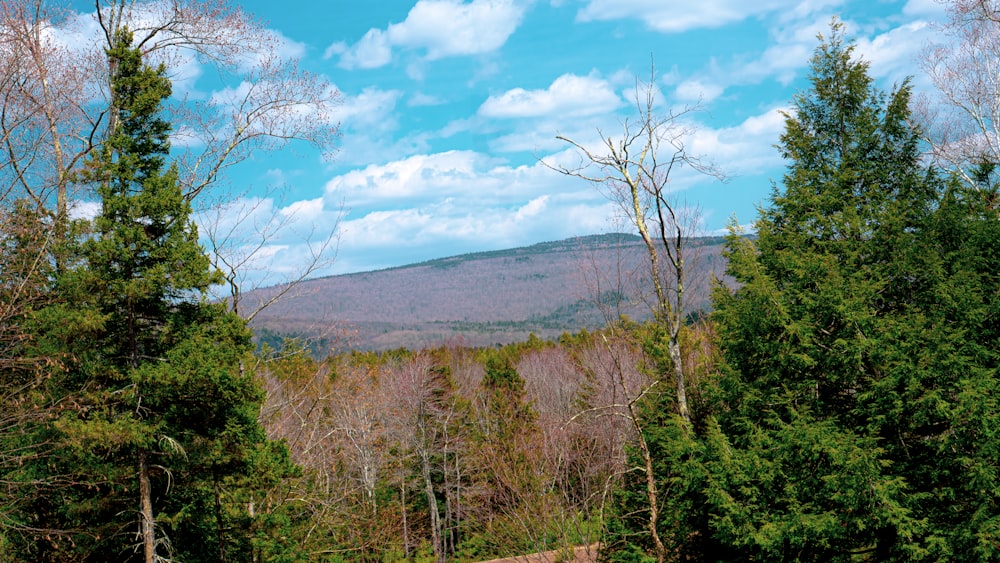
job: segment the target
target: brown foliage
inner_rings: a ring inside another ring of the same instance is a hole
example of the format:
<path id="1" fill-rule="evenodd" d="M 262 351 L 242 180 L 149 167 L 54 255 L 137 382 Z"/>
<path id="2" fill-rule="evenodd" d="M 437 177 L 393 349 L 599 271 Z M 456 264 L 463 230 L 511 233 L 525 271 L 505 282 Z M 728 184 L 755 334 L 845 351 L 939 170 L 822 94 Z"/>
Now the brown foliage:
<path id="1" fill-rule="evenodd" d="M 319 363 L 301 355 L 279 358 L 260 367 L 268 392 L 268 404 L 262 415 L 272 438 L 283 438 L 306 473 L 293 496 L 309 507 L 311 542 L 351 550 L 362 558 L 391 552 L 411 556 L 423 548 L 439 560 L 454 557 L 473 539 L 480 554 L 539 551 L 599 540 L 594 522 L 599 521 L 612 486 L 624 470 L 624 444 L 632 435 L 619 399 L 648 378 L 641 372 L 645 361 L 632 340 L 585 337 L 561 345 L 539 343 L 505 349 L 524 384 L 524 397 L 496 392 L 484 386 L 484 368 L 473 349 L 451 346 L 417 352 L 346 354 Z M 516 401 L 509 409 L 495 402 Z"/>

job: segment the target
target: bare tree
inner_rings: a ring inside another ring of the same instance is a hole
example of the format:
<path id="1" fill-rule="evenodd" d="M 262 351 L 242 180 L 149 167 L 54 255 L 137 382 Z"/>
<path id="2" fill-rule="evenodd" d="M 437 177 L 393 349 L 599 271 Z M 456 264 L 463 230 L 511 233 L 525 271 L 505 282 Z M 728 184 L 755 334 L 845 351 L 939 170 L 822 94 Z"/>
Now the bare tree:
<path id="1" fill-rule="evenodd" d="M 589 546 L 596 543 L 599 539 L 587 524 L 602 520 L 602 511 L 610 489 L 609 485 L 622 471 L 624 462 L 622 418 L 604 416 L 608 411 L 589 411 L 583 416 L 576 416 L 582 405 L 598 400 L 601 404 L 614 403 L 599 391 L 609 380 L 603 377 L 596 381 L 593 368 L 587 360 L 593 358 L 592 347 L 583 348 L 567 343 L 562 346 L 552 346 L 525 353 L 518 362 L 518 372 L 523 377 L 528 398 L 538 415 L 538 446 L 532 449 L 539 455 L 527 459 L 537 464 L 536 472 L 543 477 L 527 492 L 532 497 L 522 502 L 521 514 L 516 514 L 522 523 L 521 538 L 531 538 L 538 552 L 556 548 L 568 553 L 577 541 Z M 537 525 L 540 516 L 545 525 Z M 554 538 L 548 537 L 555 532 L 559 534 Z"/>
<path id="2" fill-rule="evenodd" d="M 679 335 L 687 313 L 685 309 L 686 257 L 689 238 L 694 235 L 698 215 L 680 203 L 671 187 L 676 173 L 685 167 L 721 180 L 725 177 L 715 166 L 688 151 L 687 144 L 695 129 L 684 121 L 696 108 L 669 111 L 665 116 L 658 116 L 655 97 L 654 72 L 649 83 L 637 82 L 635 104 L 638 118 L 624 120 L 620 137 L 600 133 L 601 150 L 592 149 L 579 142 L 559 136 L 578 150 L 582 158 L 579 166 L 548 165 L 559 172 L 592 182 L 610 199 L 618 204 L 645 244 L 649 261 L 649 279 L 653 289 L 654 301 L 650 304 L 655 318 L 664 328 L 675 380 L 678 414 L 689 424 L 690 418 Z"/>
<path id="3" fill-rule="evenodd" d="M 434 364 L 429 354 L 423 352 L 389 373 L 385 384 L 389 391 L 392 403 L 391 418 L 396 439 L 410 455 L 415 456 L 419 466 L 421 487 L 426 498 L 431 531 L 431 542 L 435 560 L 442 562 L 446 560 L 446 546 L 443 531 L 443 520 L 439 512 L 437 494 L 431 476 L 437 469 L 434 458 L 447 458 L 442 455 L 444 432 L 448 419 L 454 415 L 454 402 L 447 379 L 440 368 Z"/>
<path id="4" fill-rule="evenodd" d="M 202 214 L 203 235 L 207 240 L 207 247 L 215 268 L 223 273 L 225 284 L 217 297 L 227 298 L 231 309 L 249 322 L 267 307 L 294 292 L 304 280 L 319 273 L 333 264 L 339 243 L 339 224 L 342 212 L 338 213 L 333 223 L 319 228 L 315 223 L 308 226 L 305 232 L 296 227 L 296 212 L 281 207 L 277 189 L 269 189 L 263 196 L 255 197 L 248 194 L 232 199 L 220 201 Z M 278 271 L 271 267 L 277 238 L 287 239 L 290 235 L 306 251 L 295 263 L 292 270 Z M 244 302 L 244 294 L 255 291 L 255 298 Z"/>
<path id="5" fill-rule="evenodd" d="M 979 185 L 975 172 L 982 164 L 1000 164 L 1000 3 L 995 0 L 947 0 L 949 19 L 939 28 L 944 42 L 930 45 L 923 52 L 922 67 L 937 89 L 937 95 L 922 100 L 915 112 L 924 124 L 932 155 L 937 163 L 954 171 L 972 186 Z"/>
<path id="6" fill-rule="evenodd" d="M 228 0 L 93 0 L 97 34 L 85 15 L 74 12 L 67 0 L 0 0 L 0 151 L 0 203 L 26 197 L 49 214 L 57 234 L 64 229 L 73 201 L 88 197 L 87 187 L 76 182 L 89 154 L 114 126 L 109 82 L 111 73 L 104 53 L 120 28 L 128 26 L 145 58 L 154 64 L 163 63 L 176 83 L 187 79 L 180 70 L 198 65 L 211 67 L 227 87 L 208 98 L 178 94 L 167 107 L 174 127 L 173 147 L 186 195 L 193 201 L 216 186 L 227 192 L 226 171 L 259 152 L 282 149 L 296 142 L 309 144 L 330 155 L 340 130 L 333 111 L 341 96 L 326 78 L 300 70 L 296 59 L 284 55 L 285 40 Z M 335 250 L 336 222 L 309 234 L 310 249 L 324 257 L 308 256 L 302 269 L 311 273 Z M 232 266 L 240 260 L 218 255 L 216 265 Z M 223 205 L 235 198 L 230 194 L 210 200 Z M 216 237 L 213 248 L 233 248 Z M 203 211 L 208 203 L 195 206 Z"/>
<path id="7" fill-rule="evenodd" d="M 648 83 L 636 80 L 635 97 L 636 118 L 624 120 L 620 135 L 612 136 L 600 131 L 600 148 L 589 148 L 582 143 L 562 136 L 557 137 L 576 148 L 582 158 L 579 166 L 548 165 L 560 173 L 589 181 L 619 206 L 623 214 L 639 234 L 646 248 L 653 299 L 650 304 L 655 321 L 662 327 L 663 342 L 670 359 L 678 414 L 686 430 L 691 428 L 686 367 L 681 350 L 681 331 L 686 319 L 685 296 L 689 239 L 696 234 L 697 215 L 679 201 L 672 186 L 676 174 L 685 168 L 724 181 L 724 174 L 709 162 L 689 152 L 688 141 L 696 130 L 686 120 L 698 107 L 689 107 L 660 114 L 656 102 L 655 69 Z M 632 424 L 639 449 L 643 458 L 649 518 L 648 525 L 658 561 L 663 562 L 668 554 L 658 532 L 659 498 L 651 453 L 643 433 L 642 419 L 637 410 L 639 402 L 659 384 L 659 379 L 638 387 L 631 387 L 620 377 L 617 386 L 623 394 L 618 404 L 624 407 L 623 413 Z M 625 374 L 625 366 L 620 365 L 612 372 Z"/>
<path id="8" fill-rule="evenodd" d="M 3 108 L 0 112 L 0 140 L 4 156 L 0 165 L 0 194 L 5 200 L 11 197 L 31 199 L 40 209 L 50 210 L 62 223 L 67 216 L 73 172 L 81 166 L 96 140 L 102 112 L 89 107 L 92 94 L 90 70 L 96 66 L 106 67 L 101 56 L 94 56 L 93 51 L 73 53 L 69 47 L 55 40 L 52 30 L 56 25 L 69 24 L 71 12 L 67 9 L 54 8 L 42 0 L 5 0 L 0 3 L 0 94 Z"/>

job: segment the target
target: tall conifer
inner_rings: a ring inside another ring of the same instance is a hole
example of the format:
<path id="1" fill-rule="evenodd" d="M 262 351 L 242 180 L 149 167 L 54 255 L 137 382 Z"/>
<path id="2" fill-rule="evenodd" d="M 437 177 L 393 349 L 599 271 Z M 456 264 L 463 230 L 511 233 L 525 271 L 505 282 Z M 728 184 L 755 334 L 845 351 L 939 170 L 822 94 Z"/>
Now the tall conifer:
<path id="1" fill-rule="evenodd" d="M 172 90 L 163 67 L 149 68 L 127 30 L 118 33 L 108 54 L 114 110 L 107 139 L 95 153 L 83 181 L 95 182 L 102 206 L 91 233 L 81 241 L 79 259 L 58 278 L 59 304 L 39 314 L 39 345 L 58 350 L 65 361 L 60 380 L 73 401 L 48 428 L 45 438 L 58 446 L 40 472 L 56 472 L 70 484 L 34 507 L 33 527 L 54 532 L 22 548 L 23 557 L 37 560 L 140 561 L 151 563 L 164 557 L 187 561 L 255 560 L 287 553 L 279 540 L 259 525 L 270 512 L 252 507 L 260 492 L 294 471 L 284 447 L 268 442 L 257 420 L 263 395 L 255 381 L 241 367 L 251 350 L 249 331 L 242 320 L 221 305 L 206 302 L 206 290 L 219 279 L 200 245 L 189 202 L 183 196 L 174 166 L 168 165 L 170 124 L 161 117 L 161 106 Z"/>
<path id="2" fill-rule="evenodd" d="M 993 257 L 998 225 L 975 196 L 947 183 L 921 164 L 918 132 L 912 125 L 907 82 L 887 95 L 875 88 L 866 63 L 856 58 L 838 23 L 812 59 L 812 88 L 796 98 L 778 149 L 789 162 L 781 191 L 776 190 L 757 223 L 758 241 L 730 240 L 730 271 L 742 286 L 735 292 L 720 291 L 715 302 L 724 368 L 717 390 L 717 424 L 705 448 L 705 491 L 710 501 L 711 533 L 717 542 L 772 561 L 849 561 L 866 558 L 881 561 L 993 561 L 999 556 L 996 473 L 996 342 L 990 312 L 996 305 L 997 263 Z"/>

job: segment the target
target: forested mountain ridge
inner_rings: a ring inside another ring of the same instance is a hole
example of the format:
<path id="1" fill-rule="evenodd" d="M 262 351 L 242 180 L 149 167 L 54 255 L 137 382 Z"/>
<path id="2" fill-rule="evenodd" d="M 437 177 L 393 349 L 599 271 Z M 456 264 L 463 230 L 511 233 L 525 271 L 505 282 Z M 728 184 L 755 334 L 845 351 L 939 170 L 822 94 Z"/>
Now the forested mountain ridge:
<path id="1" fill-rule="evenodd" d="M 255 317 L 253 325 L 258 338 L 273 343 L 288 335 L 316 340 L 315 352 L 322 353 L 332 348 L 380 349 L 427 346 L 460 339 L 469 345 L 493 345 L 525 340 L 531 332 L 544 339 L 585 328 L 598 328 L 622 314 L 638 320 L 650 317 L 641 288 L 648 263 L 640 237 L 616 232 L 542 243 L 526 247 L 460 255 L 377 271 L 333 276 L 306 281 Z M 690 311 L 705 310 L 713 277 L 723 278 L 725 265 L 720 253 L 725 239 L 718 237 L 692 238 Z M 263 303 L 282 288 L 274 287 L 245 294 L 245 303 Z"/>

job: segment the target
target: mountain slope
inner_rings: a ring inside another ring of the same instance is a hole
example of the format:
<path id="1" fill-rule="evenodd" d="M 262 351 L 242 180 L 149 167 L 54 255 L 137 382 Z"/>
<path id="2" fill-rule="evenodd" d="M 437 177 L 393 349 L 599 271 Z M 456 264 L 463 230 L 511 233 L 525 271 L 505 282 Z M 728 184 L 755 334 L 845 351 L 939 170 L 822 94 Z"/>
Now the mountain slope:
<path id="1" fill-rule="evenodd" d="M 378 271 L 321 278 L 304 282 L 286 297 L 259 314 L 253 324 L 259 336 L 267 340 L 289 335 L 325 339 L 324 346 L 382 349 L 404 346 L 418 348 L 457 339 L 471 345 L 488 345 L 523 340 L 531 333 L 547 339 L 568 331 L 604 326 L 607 319 L 623 314 L 640 319 L 650 316 L 641 289 L 646 286 L 648 264 L 640 238 L 631 235 L 613 234 L 577 238 L 506 250 L 462 255 Z M 710 275 L 722 276 L 724 268 L 720 254 L 723 238 L 691 239 L 689 266 L 689 311 L 706 307 Z M 248 302 L 267 300 L 278 288 L 270 288 L 246 294 Z"/>

